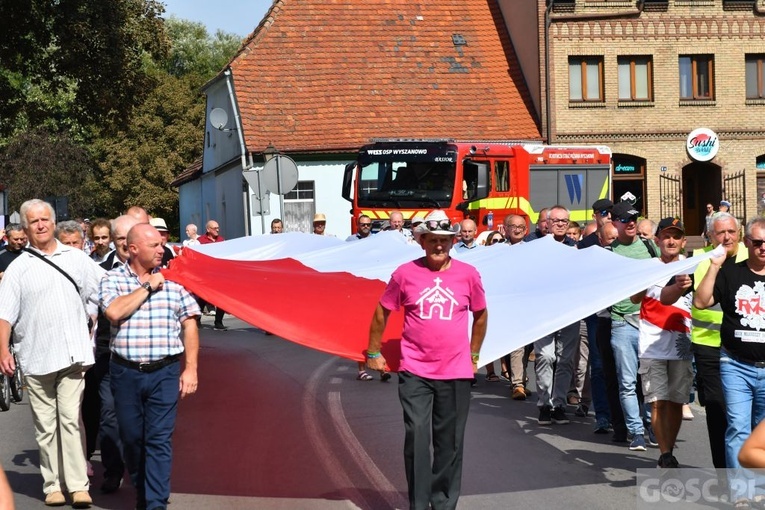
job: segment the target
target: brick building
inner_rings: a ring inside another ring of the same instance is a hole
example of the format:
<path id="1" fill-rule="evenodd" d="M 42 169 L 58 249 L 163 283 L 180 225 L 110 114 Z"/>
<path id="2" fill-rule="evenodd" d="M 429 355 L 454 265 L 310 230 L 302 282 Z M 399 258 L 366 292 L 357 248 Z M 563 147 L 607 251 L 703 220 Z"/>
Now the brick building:
<path id="1" fill-rule="evenodd" d="M 758 1 L 691 0 L 637 1 L 556 0 L 548 5 L 542 0 L 536 1 L 539 66 L 539 102 L 542 133 L 552 144 L 598 143 L 610 146 L 614 154 L 613 177 L 613 198 L 630 197 L 644 214 L 653 219 L 674 215 L 682 218 L 690 235 L 702 232 L 706 204 L 726 199 L 734 203 L 731 212 L 742 219 L 750 218 L 762 209 L 764 187 L 757 168 L 765 169 L 765 127 L 762 120 L 765 109 L 765 2 Z M 525 37 L 522 30 L 511 30 L 513 42 Z M 693 143 L 688 136 L 698 128 L 705 128 Z M 688 144 L 697 146 L 689 151 Z"/>

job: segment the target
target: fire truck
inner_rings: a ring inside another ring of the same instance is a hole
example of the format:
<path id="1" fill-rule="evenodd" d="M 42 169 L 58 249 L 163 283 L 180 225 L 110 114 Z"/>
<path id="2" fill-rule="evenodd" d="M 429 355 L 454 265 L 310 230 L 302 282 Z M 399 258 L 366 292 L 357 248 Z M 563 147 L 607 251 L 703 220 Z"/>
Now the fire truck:
<path id="1" fill-rule="evenodd" d="M 507 141 L 399 140 L 383 140 L 361 147 L 356 161 L 345 167 L 342 196 L 352 203 L 352 231 L 356 232 L 355 218 L 366 213 L 372 220 L 377 230 L 393 211 L 400 211 L 408 224 L 415 215 L 423 216 L 435 209 L 443 209 L 454 223 L 469 217 L 476 221 L 479 231 L 494 230 L 510 214 L 522 215 L 532 225 L 536 222 L 541 209 L 559 204 L 569 209 L 571 220 L 583 223 L 591 220 L 591 206 L 597 199 L 610 197 L 611 181 L 611 150 L 604 146 L 563 146 Z"/>

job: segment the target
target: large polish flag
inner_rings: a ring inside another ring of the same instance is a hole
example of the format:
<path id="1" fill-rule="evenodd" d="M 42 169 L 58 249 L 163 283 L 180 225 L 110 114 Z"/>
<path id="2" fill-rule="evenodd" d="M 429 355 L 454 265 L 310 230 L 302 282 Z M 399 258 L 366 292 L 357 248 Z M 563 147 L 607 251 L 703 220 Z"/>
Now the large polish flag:
<path id="1" fill-rule="evenodd" d="M 182 255 L 173 260 L 165 277 L 183 285 L 190 291 L 252 325 L 299 344 L 356 361 L 363 361 L 372 314 L 393 271 L 400 265 L 424 255 L 420 246 L 409 244 L 398 232 L 383 232 L 359 241 L 345 242 L 336 238 L 299 233 L 246 237 L 184 249 Z M 548 236 L 515 246 L 501 244 L 458 254 L 459 259 L 476 267 L 480 273 L 487 296 L 488 328 L 478 366 L 494 361 L 520 347 L 571 324 L 655 284 L 663 284 L 676 274 L 689 273 L 714 252 L 666 264 L 657 259 L 633 260 L 598 247 L 579 250 L 561 244 Z M 391 370 L 397 370 L 403 314 L 391 313 L 384 336 L 383 351 Z"/>

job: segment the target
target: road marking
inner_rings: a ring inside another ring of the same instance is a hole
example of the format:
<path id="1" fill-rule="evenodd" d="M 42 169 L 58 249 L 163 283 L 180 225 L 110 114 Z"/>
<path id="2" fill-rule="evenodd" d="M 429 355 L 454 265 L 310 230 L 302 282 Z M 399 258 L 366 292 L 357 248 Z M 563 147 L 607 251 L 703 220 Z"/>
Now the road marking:
<path id="1" fill-rule="evenodd" d="M 353 432 L 345 416 L 339 392 L 330 392 L 328 396 L 329 410 L 337 431 L 355 462 L 372 484 L 375 489 L 385 500 L 389 508 L 406 508 L 406 503 L 395 487 L 380 470 L 363 447 Z"/>
<path id="2" fill-rule="evenodd" d="M 329 382 L 334 385 L 339 384 L 343 381 L 343 379 L 339 377 L 331 377 Z"/>
<path id="3" fill-rule="evenodd" d="M 353 501 L 365 502 L 365 507 L 372 507 L 360 491 L 355 488 L 338 458 L 333 452 L 332 446 L 327 440 L 321 430 L 320 424 L 323 420 L 319 419 L 317 390 L 321 381 L 325 380 L 325 373 L 332 364 L 336 363 L 336 359 L 330 358 L 315 370 L 307 382 L 303 396 L 302 403 L 304 423 L 307 435 L 316 453 L 319 460 L 323 465 L 334 486 L 349 499 Z"/>
<path id="4" fill-rule="evenodd" d="M 305 510 L 360 510 L 360 508 L 351 501 L 345 500 L 333 500 L 298 498 L 280 498 L 258 497 L 227 496 L 172 493 L 171 498 L 172 502 L 185 510 L 207 510 L 211 508 L 225 508 L 229 510 L 249 510 L 253 508 L 267 508 L 271 510 L 293 510 L 297 508 Z"/>

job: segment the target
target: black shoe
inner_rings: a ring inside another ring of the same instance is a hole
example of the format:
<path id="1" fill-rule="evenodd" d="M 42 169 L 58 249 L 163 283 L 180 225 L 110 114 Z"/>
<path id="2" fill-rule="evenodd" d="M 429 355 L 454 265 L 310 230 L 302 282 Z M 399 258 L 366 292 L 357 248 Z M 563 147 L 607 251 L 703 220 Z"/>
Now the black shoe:
<path id="1" fill-rule="evenodd" d="M 553 423 L 560 424 L 569 424 L 570 422 L 566 414 L 565 410 L 563 406 L 559 406 L 554 408 L 552 412 L 552 419 Z"/>
<path id="2" fill-rule="evenodd" d="M 383 372 L 381 375 L 381 382 L 386 382 L 390 380 L 391 379 L 391 375 L 390 372 Z"/>
<path id="3" fill-rule="evenodd" d="M 612 437 L 612 442 L 623 443 L 627 443 L 628 441 L 628 437 L 626 432 L 615 432 Z"/>
<path id="4" fill-rule="evenodd" d="M 226 331 L 229 329 L 221 323 L 215 323 L 214 326 L 214 330 L 222 331 Z"/>
<path id="5" fill-rule="evenodd" d="M 659 459 L 657 464 L 659 468 L 678 468 L 679 464 L 676 458 L 672 454 L 670 451 L 661 455 Z"/>
<path id="6" fill-rule="evenodd" d="M 588 415 L 589 408 L 587 405 L 583 404 L 580 403 L 577 408 L 574 414 L 578 417 L 587 417 Z"/>
<path id="7" fill-rule="evenodd" d="M 117 491 L 121 486 L 123 482 L 123 478 L 120 476 L 108 476 L 110 477 L 105 477 L 100 489 L 102 493 L 107 494 L 113 493 Z"/>
<path id="8" fill-rule="evenodd" d="M 548 425 L 552 424 L 552 410 L 551 406 L 548 405 L 540 407 L 538 422 L 539 425 Z"/>

